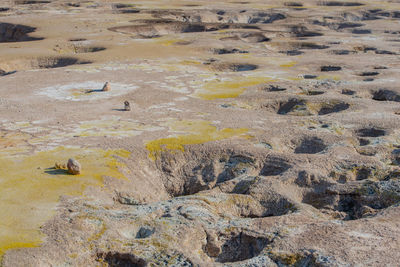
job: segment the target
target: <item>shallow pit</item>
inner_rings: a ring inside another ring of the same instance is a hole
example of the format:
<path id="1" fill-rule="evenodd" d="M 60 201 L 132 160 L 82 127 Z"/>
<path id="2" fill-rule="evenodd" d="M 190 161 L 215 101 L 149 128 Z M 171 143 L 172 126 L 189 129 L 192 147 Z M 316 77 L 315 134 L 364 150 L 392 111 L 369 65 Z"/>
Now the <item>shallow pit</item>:
<path id="1" fill-rule="evenodd" d="M 279 175 L 285 172 L 291 168 L 292 167 L 285 159 L 275 156 L 270 156 L 272 157 L 268 157 L 263 166 L 260 172 L 260 175 L 265 176 L 272 176 Z"/>
<path id="2" fill-rule="evenodd" d="M 264 88 L 262 89 L 269 92 L 279 92 L 286 91 L 287 89 L 278 85 L 269 85 Z"/>
<path id="3" fill-rule="evenodd" d="M 319 153 L 325 150 L 327 147 L 323 140 L 317 137 L 308 137 L 301 140 L 299 145 L 295 148 L 294 153 L 299 154 L 314 154 Z"/>
<path id="4" fill-rule="evenodd" d="M 77 58 L 71 57 L 40 57 L 35 59 L 31 60 L 31 68 L 36 69 L 42 69 L 57 68 L 64 67 L 72 65 L 81 64 L 88 64 L 92 62 L 81 61 Z"/>
<path id="5" fill-rule="evenodd" d="M 37 4 L 42 4 L 51 3 L 51 1 L 45 0 L 14 0 L 14 4 L 19 5 Z"/>
<path id="6" fill-rule="evenodd" d="M 316 5 L 322 6 L 326 6 L 337 7 L 341 6 L 346 7 L 363 6 L 365 4 L 357 2 L 338 1 L 320 1 L 316 3 L 318 4 Z"/>
<path id="7" fill-rule="evenodd" d="M 134 254 L 117 252 L 108 252 L 104 253 L 98 253 L 97 256 L 97 260 L 101 262 L 105 263 L 110 267 L 143 267 L 147 266 L 147 262 L 143 259 L 136 256 Z"/>
<path id="8" fill-rule="evenodd" d="M 300 2 L 284 2 L 284 6 L 293 7 L 303 7 L 303 4 Z"/>
<path id="9" fill-rule="evenodd" d="M 238 63 L 211 63 L 210 65 L 211 69 L 215 71 L 228 72 L 239 72 L 256 70 L 258 67 L 257 65 L 253 64 L 248 64 L 242 63 L 244 64 Z"/>
<path id="10" fill-rule="evenodd" d="M 143 23 L 138 25 L 133 25 L 123 26 L 108 28 L 108 30 L 121 33 L 128 34 L 133 34 L 137 38 L 155 38 L 170 34 L 189 33 L 209 32 L 233 28 L 246 28 L 246 26 L 239 24 L 217 23 L 186 22 L 170 20 L 145 20 L 141 21 L 134 21 L 137 23 Z"/>
<path id="11" fill-rule="evenodd" d="M 228 54 L 233 54 L 240 53 L 238 54 L 248 53 L 248 51 L 238 49 L 234 48 L 216 48 L 212 49 L 213 54 L 221 55 Z"/>
<path id="12" fill-rule="evenodd" d="M 242 232 L 238 234 L 233 236 L 232 236 L 225 240 L 221 248 L 221 253 L 216 257 L 216 261 L 221 263 L 236 262 L 246 260 L 254 257 L 260 254 L 262 251 L 270 242 L 268 238 L 259 237 L 253 236 Z"/>
<path id="13" fill-rule="evenodd" d="M 74 49 L 75 53 L 93 53 L 106 50 L 106 48 L 105 47 L 97 46 L 90 46 L 82 47 L 84 46 L 79 46 Z"/>
<path id="14" fill-rule="evenodd" d="M 331 100 L 324 102 L 318 102 L 308 101 L 304 99 L 296 98 L 291 98 L 286 101 L 279 101 L 275 108 L 278 114 L 283 115 L 307 116 L 316 115 L 325 115 L 340 112 L 346 110 L 350 107 L 350 104 L 339 100 Z"/>
<path id="15" fill-rule="evenodd" d="M 8 61 L 0 62 L 0 69 L 2 69 L 8 73 L 12 73 L 16 71 L 28 70 L 39 69 L 48 69 L 65 67 L 74 65 L 85 64 L 90 64 L 90 61 L 81 61 L 80 59 L 73 57 L 40 57 L 36 58 L 24 58 Z"/>
<path id="16" fill-rule="evenodd" d="M 321 66 L 320 69 L 321 72 L 325 72 L 338 71 L 342 70 L 342 67 L 338 66 L 326 65 L 328 66 Z"/>
<path id="17" fill-rule="evenodd" d="M 368 128 L 363 128 L 356 131 L 357 135 L 360 137 L 377 137 L 384 136 L 387 134 L 385 130 L 383 129 L 372 127 Z"/>
<path id="18" fill-rule="evenodd" d="M 311 42 L 294 42 L 290 44 L 293 47 L 297 49 L 315 50 L 320 50 L 329 48 L 329 46 L 323 44 L 319 44 Z"/>
<path id="19" fill-rule="evenodd" d="M 400 102 L 400 95 L 399 93 L 392 90 L 384 89 L 380 89 L 378 90 L 373 92 L 372 94 L 372 98 L 373 100 L 382 101 L 391 101 Z"/>
<path id="20" fill-rule="evenodd" d="M 314 189 L 304 196 L 303 202 L 311 205 L 336 219 L 349 220 L 354 220 L 373 216 L 384 209 L 400 202 L 400 198 L 399 183 L 398 179 L 393 179 L 389 176 L 385 176 L 384 180 L 380 181 L 371 181 L 370 178 L 374 178 L 376 173 L 375 169 L 366 168 L 362 167 L 357 170 L 356 175 L 356 180 L 350 187 L 345 184 L 334 184 L 324 188 Z"/>
<path id="21" fill-rule="evenodd" d="M 367 76 L 375 76 L 379 75 L 379 72 L 369 71 L 367 72 L 363 72 L 357 75 L 364 77 Z"/>
<path id="22" fill-rule="evenodd" d="M 247 33 L 244 33 L 240 35 L 240 39 L 243 41 L 250 43 L 257 43 L 270 41 L 270 38 L 266 37 L 264 34 L 257 32 L 251 32 Z"/>
<path id="23" fill-rule="evenodd" d="M 32 37 L 28 34 L 34 32 L 37 28 L 24 25 L 16 24 L 4 23 L 0 23 L 0 43 L 5 42 L 20 42 L 29 41 L 42 40 L 43 38 Z"/>

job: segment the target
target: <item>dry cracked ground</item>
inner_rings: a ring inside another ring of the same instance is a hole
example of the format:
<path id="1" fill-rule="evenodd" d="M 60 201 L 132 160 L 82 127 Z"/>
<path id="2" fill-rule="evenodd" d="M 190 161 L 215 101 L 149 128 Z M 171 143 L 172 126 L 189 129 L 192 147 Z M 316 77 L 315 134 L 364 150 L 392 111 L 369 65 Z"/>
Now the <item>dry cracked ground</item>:
<path id="1" fill-rule="evenodd" d="M 0 251 L 2 266 L 377 266 L 399 266 L 400 252 L 400 79 L 400 2 L 395 0 L 314 1 L 287 2 L 274 0 L 221 1 L 101 0 L 2 0 L 0 8 Z M 74 157 L 83 166 L 81 175 L 71 175 L 54 165 L 64 163 Z M 101 91 L 104 82 L 109 82 L 111 91 Z M 124 101 L 130 101 L 131 111 L 124 111 Z"/>

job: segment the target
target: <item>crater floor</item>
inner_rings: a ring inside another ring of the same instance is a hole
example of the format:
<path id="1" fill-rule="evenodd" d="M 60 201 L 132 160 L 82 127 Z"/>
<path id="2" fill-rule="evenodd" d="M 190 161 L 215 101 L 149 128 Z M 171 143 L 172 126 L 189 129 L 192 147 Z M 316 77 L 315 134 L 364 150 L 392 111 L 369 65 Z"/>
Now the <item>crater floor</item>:
<path id="1" fill-rule="evenodd" d="M 400 71 L 400 3 L 396 1 L 315 1 L 287 2 L 274 0 L 224 1 L 97 0 L 91 1 L 65 0 L 2 0 L 0 6 L 0 266 L 342 266 L 398 266 L 400 255 L 400 92 L 398 75 Z M 72 175 L 57 166 L 66 162 L 73 157 L 83 166 L 81 175 Z M 130 111 L 124 109 L 124 101 L 129 101 Z M 101 91 L 107 81 L 110 91 Z"/>

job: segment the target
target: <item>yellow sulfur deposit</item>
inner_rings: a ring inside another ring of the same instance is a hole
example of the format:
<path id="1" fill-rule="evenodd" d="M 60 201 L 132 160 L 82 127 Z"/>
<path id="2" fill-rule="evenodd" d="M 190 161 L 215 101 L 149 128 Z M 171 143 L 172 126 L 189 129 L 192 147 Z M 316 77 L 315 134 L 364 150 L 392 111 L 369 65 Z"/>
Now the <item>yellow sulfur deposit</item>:
<path id="1" fill-rule="evenodd" d="M 245 128 L 234 129 L 226 128 L 219 130 L 208 121 L 187 121 L 176 121 L 168 124 L 171 131 L 188 133 L 184 135 L 179 135 L 172 137 L 158 139 L 146 143 L 146 148 L 149 152 L 149 157 L 154 160 L 163 151 L 171 150 L 180 151 L 184 151 L 184 145 L 207 143 L 206 142 L 226 139 L 237 136 L 243 137 L 245 138 L 250 136 L 245 135 L 249 130 Z"/>
<path id="2" fill-rule="evenodd" d="M 268 82 L 272 82 L 274 80 L 269 77 L 238 77 L 229 81 L 212 81 L 205 84 L 202 89 L 198 90 L 194 95 L 195 96 L 206 100 L 210 100 L 224 98 L 233 98 L 237 97 L 243 93 L 247 89 L 252 86 L 254 86 Z"/>
<path id="3" fill-rule="evenodd" d="M 30 155 L 20 156 L 0 156 L 0 231 L 0 256 L 8 249 L 39 246 L 42 236 L 38 228 L 54 214 L 60 195 L 81 195 L 87 186 L 103 186 L 103 176 L 108 176 L 116 178 L 124 178 L 124 175 L 120 172 L 119 167 L 123 167 L 122 163 L 118 162 L 115 156 L 128 157 L 130 152 L 122 150 L 113 150 L 69 148 L 60 147 L 53 150 L 40 152 Z M 55 162 L 65 162 L 71 157 L 76 158 L 82 165 L 82 175 L 69 175 L 66 170 L 52 168 Z"/>

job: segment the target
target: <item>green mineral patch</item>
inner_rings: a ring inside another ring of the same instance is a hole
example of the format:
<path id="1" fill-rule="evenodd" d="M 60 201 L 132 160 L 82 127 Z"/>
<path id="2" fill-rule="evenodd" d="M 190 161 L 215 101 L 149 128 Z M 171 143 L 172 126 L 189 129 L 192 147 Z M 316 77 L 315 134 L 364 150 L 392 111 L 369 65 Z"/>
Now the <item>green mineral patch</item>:
<path id="1" fill-rule="evenodd" d="M 187 134 L 153 140 L 146 143 L 146 148 L 149 152 L 149 157 L 154 160 L 164 151 L 184 151 L 184 145 L 198 144 L 236 137 L 248 138 L 249 136 L 245 134 L 248 132 L 248 128 L 237 128 L 239 129 L 226 128 L 218 130 L 216 126 L 211 125 L 211 122 L 205 121 L 197 121 L 185 120 L 183 121 L 176 121 L 167 123 L 171 131 L 176 132 L 183 132 Z"/>
<path id="2" fill-rule="evenodd" d="M 60 147 L 53 150 L 39 152 L 30 155 L 8 156 L 0 156 L 0 208 L 1 212 L 0 219 L 0 257 L 6 250 L 27 247 L 34 247 L 40 245 L 43 236 L 39 229 L 55 212 L 60 196 L 65 195 L 75 196 L 82 195 L 88 186 L 103 186 L 103 175 L 122 179 L 126 177 L 118 170 L 124 166 L 115 157 L 129 157 L 129 152 L 121 150 L 84 149 Z M 73 157 L 82 164 L 82 173 L 78 175 L 69 175 L 65 170 L 52 168 L 56 162 L 63 163 Z"/>
<path id="3" fill-rule="evenodd" d="M 208 82 L 199 90 L 195 92 L 194 96 L 207 100 L 211 100 L 225 98 L 233 98 L 237 97 L 243 93 L 247 89 L 252 86 L 254 86 L 265 83 L 275 81 L 269 77 L 246 77 L 240 76 L 242 77 L 236 77 L 232 80 L 224 81 L 216 80 Z"/>

